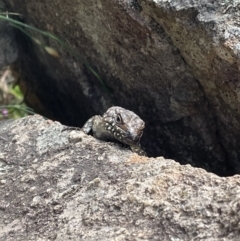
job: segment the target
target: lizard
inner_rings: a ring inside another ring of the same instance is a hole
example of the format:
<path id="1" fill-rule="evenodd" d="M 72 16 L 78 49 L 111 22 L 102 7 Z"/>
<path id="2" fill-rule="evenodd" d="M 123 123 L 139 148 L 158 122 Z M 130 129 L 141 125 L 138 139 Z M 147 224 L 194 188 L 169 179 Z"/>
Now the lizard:
<path id="1" fill-rule="evenodd" d="M 98 115 L 93 116 L 85 123 L 81 129 L 85 134 L 89 134 L 92 131 L 93 136 L 98 139 L 106 141 L 118 141 L 129 146 L 132 151 L 142 156 L 146 156 L 146 152 L 141 148 L 140 144 L 140 140 L 143 133 L 143 130 L 145 126 L 145 122 L 137 115 L 133 112 L 118 106 L 113 106 L 108 109 L 102 116 Z"/>

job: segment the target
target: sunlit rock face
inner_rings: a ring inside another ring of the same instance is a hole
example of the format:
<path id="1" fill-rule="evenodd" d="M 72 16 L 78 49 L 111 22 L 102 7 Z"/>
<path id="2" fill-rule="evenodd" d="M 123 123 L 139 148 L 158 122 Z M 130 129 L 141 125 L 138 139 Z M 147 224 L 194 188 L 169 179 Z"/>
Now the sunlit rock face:
<path id="1" fill-rule="evenodd" d="M 240 176 L 236 175 L 232 177 L 220 177 L 202 169 L 180 164 L 172 160 L 161 157 L 155 158 L 149 158 L 137 155 L 121 145 L 98 140 L 80 131 L 66 131 L 66 127 L 57 122 L 45 119 L 38 114 L 13 121 L 0 122 L 0 241 L 15 240 L 20 241 L 35 240 L 37 236 L 39 240 L 79 240 L 80 236 L 84 240 L 120 240 L 215 240 L 226 241 L 239 240 L 239 222 Z"/>

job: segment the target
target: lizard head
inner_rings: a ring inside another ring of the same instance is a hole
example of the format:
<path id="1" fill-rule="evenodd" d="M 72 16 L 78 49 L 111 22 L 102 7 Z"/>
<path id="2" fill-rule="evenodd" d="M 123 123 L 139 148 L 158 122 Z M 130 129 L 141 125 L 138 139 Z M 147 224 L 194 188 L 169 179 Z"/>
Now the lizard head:
<path id="1" fill-rule="evenodd" d="M 133 112 L 125 109 L 121 107 L 116 107 L 116 106 L 108 109 L 106 113 L 103 116 L 103 120 L 105 127 L 105 128 L 114 138 L 123 143 L 131 146 L 134 145 L 139 145 L 140 139 L 143 133 L 143 130 L 145 126 L 145 122 L 137 115 Z"/>

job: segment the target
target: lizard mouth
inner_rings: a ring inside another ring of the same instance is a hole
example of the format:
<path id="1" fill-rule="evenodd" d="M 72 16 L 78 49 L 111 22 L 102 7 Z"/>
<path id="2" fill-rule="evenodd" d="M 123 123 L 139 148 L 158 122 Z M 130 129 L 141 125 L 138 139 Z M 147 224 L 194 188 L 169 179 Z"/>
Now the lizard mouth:
<path id="1" fill-rule="evenodd" d="M 140 141 L 143 131 L 141 130 L 136 130 L 132 131 L 128 129 L 130 128 L 126 128 L 123 126 L 115 126 L 115 130 L 113 132 L 114 137 L 119 141 L 127 145 L 131 145 L 129 146 L 135 145 L 139 145 Z"/>
<path id="2" fill-rule="evenodd" d="M 122 142 L 126 143 L 124 144 L 133 145 L 137 145 L 139 142 L 141 137 L 142 136 L 138 134 L 134 134 L 127 132 L 126 131 L 125 136 L 122 140 Z"/>

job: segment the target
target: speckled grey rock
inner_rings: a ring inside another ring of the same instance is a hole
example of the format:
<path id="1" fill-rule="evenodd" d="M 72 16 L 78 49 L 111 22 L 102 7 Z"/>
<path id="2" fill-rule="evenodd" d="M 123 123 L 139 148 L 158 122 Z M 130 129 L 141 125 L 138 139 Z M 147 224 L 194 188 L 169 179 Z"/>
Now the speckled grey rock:
<path id="1" fill-rule="evenodd" d="M 202 169 L 194 168 L 189 165 L 182 166 L 172 160 L 165 159 L 161 157 L 155 158 L 141 157 L 116 144 L 99 141 L 79 131 L 62 131 L 63 126 L 56 122 L 46 120 L 36 115 L 0 125 L 0 241 L 56 240 L 60 241 L 77 240 L 110 240 L 153 240 L 174 241 L 196 240 L 226 241 L 239 240 L 240 230 L 239 226 L 240 218 L 239 212 L 240 194 L 240 176 L 221 178 Z"/>
<path id="2" fill-rule="evenodd" d="M 20 1 L 6 0 L 10 10 L 22 13 L 26 22 L 40 28 L 54 33 L 72 48 L 77 56 L 72 56 L 54 41 L 32 32 L 30 34 L 43 44 L 26 45 L 25 39 L 21 42 L 21 47 L 20 71 L 23 75 L 20 84 L 27 94 L 26 100 L 40 112 L 69 125 L 80 126 L 91 116 L 104 113 L 110 106 L 117 105 L 133 111 L 141 117 L 146 123 L 145 133 L 142 139 L 142 145 L 151 156 L 163 155 L 181 162 L 203 167 L 222 175 L 240 173 L 240 102 L 239 88 L 240 84 L 240 51 L 239 2 L 231 0 L 183 0 L 74 0 L 66 2 L 59 0 L 47 1 L 24 0 Z M 82 63 L 79 58 L 87 62 L 101 77 L 109 91 L 105 91 L 102 84 Z M 46 52 L 42 46 L 51 46 L 61 53 L 61 59 L 55 59 Z"/>

